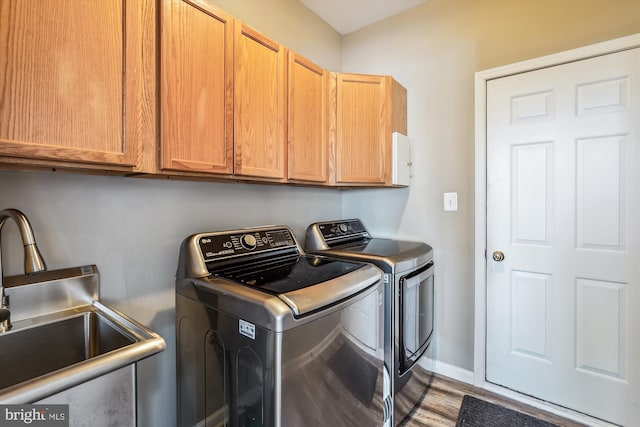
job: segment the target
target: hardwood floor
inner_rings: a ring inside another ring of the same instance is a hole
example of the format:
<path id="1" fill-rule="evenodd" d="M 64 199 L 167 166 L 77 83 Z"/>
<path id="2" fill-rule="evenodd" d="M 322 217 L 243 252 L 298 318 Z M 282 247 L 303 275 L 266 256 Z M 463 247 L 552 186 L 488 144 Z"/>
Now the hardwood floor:
<path id="1" fill-rule="evenodd" d="M 402 427 L 422 427 L 455 426 L 462 400 L 466 394 L 528 414 L 562 427 L 584 427 L 584 425 L 506 398 L 462 382 L 423 371 L 419 373 L 422 379 L 421 384 L 426 388 L 421 404 L 414 409 L 410 420 L 403 423 Z"/>

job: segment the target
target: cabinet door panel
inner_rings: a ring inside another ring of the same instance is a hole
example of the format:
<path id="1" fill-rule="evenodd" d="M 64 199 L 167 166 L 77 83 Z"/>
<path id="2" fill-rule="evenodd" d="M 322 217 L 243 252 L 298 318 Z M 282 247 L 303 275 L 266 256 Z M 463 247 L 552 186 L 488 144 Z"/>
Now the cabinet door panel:
<path id="1" fill-rule="evenodd" d="M 0 155 L 25 158 L 58 160 L 134 166 L 139 122 L 141 51 L 141 15 L 144 1 L 58 0 L 25 1 L 21 0 L 3 0 L 0 4 L 0 98 Z"/>
<path id="2" fill-rule="evenodd" d="M 328 166 L 327 111 L 327 92 L 328 72 L 294 52 L 289 52 L 288 72 L 288 178 L 294 180 L 308 181 L 322 183 L 327 182 Z"/>
<path id="3" fill-rule="evenodd" d="M 284 179 L 286 167 L 285 144 L 285 129 L 284 125 L 286 96 L 285 63 L 284 47 L 239 22 L 236 22 L 234 45 L 234 136 L 235 174 L 258 177 Z"/>
<path id="4" fill-rule="evenodd" d="M 172 170 L 224 174 L 232 173 L 233 134 L 232 111 L 232 54 L 233 20 L 229 15 L 202 1 L 169 0 L 164 2 L 163 15 L 162 48 L 162 168 Z"/>
<path id="5" fill-rule="evenodd" d="M 372 76 L 337 74 L 336 107 L 337 124 L 336 147 L 336 183 L 364 183 L 381 184 L 385 183 L 388 158 L 388 140 L 386 109 L 386 89 L 385 78 L 380 76 Z"/>

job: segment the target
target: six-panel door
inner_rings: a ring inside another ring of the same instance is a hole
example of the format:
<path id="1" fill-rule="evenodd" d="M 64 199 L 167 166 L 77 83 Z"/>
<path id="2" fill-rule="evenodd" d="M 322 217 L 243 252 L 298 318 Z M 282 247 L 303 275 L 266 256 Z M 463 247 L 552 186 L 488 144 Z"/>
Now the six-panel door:
<path id="1" fill-rule="evenodd" d="M 640 255 L 640 91 L 640 48 L 492 80 L 487 84 L 487 248 L 489 256 L 487 263 L 487 381 L 621 425 L 634 425 L 640 418 L 638 391 L 640 384 L 640 318 L 636 308 L 640 299 L 638 260 Z"/>

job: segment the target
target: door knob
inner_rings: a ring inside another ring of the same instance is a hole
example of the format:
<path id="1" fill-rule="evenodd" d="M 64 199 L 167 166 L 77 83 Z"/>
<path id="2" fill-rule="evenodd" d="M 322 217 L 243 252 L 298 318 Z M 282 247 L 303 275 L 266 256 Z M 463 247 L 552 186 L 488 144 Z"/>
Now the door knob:
<path id="1" fill-rule="evenodd" d="M 499 251 L 494 251 L 492 255 L 493 260 L 497 262 L 500 262 L 504 260 L 505 258 L 505 256 L 503 252 Z"/>

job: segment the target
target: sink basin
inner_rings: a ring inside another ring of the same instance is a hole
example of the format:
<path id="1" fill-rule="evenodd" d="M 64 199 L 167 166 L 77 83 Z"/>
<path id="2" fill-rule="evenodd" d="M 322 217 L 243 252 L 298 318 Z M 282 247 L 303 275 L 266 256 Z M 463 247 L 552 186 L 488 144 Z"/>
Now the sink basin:
<path id="1" fill-rule="evenodd" d="M 0 404 L 21 404 L 37 402 L 109 374 L 165 349 L 166 344 L 161 336 L 117 310 L 101 302 L 99 298 L 99 275 L 95 264 L 34 274 L 4 277 L 5 292 L 10 301 L 11 319 L 13 327 L 10 331 L 0 334 Z"/>
<path id="2" fill-rule="evenodd" d="M 7 333 L 0 336 L 0 365 L 7 367 L 0 378 L 0 390 L 8 387 L 90 359 L 135 343 L 133 339 L 112 323 L 96 312 L 87 312 L 61 320 Z"/>
<path id="3" fill-rule="evenodd" d="M 0 378 L 0 404 L 30 403 L 87 381 L 161 351 L 165 348 L 164 340 L 158 335 L 119 312 L 97 301 L 93 301 L 91 305 L 15 322 L 11 331 L 0 335 L 0 365 L 5 367 Z"/>

